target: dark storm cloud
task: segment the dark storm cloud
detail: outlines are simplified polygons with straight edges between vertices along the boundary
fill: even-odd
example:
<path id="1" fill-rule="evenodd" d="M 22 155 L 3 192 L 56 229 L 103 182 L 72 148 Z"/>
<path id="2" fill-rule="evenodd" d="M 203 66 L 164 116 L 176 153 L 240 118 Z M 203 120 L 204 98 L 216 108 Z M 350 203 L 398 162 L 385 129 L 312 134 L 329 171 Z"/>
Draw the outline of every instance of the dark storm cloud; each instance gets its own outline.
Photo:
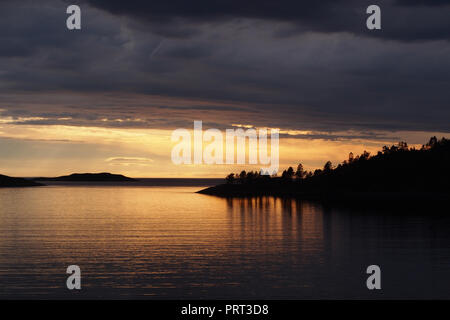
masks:
<path id="1" fill-rule="evenodd" d="M 68 31 L 65 25 L 67 1 L 23 1 L 17 5 L 11 2 L 0 2 L 0 108 L 2 117 L 14 117 L 16 124 L 50 125 L 55 124 L 120 127 L 153 128 L 191 127 L 193 120 L 203 120 L 206 126 L 222 128 L 236 123 L 304 130 L 333 131 L 349 129 L 450 131 L 450 89 L 449 7 L 438 1 L 426 2 L 381 1 L 383 30 L 371 32 L 365 26 L 367 1 L 327 1 L 207 1 L 100 1 L 78 2 L 82 8 L 82 31 Z"/>
<path id="2" fill-rule="evenodd" d="M 272 19 L 287 19 L 294 20 L 300 17 L 306 17 L 317 16 L 319 11 L 328 11 L 331 5 L 346 3 L 342 0 L 303 1 L 301 0 L 281 0 L 277 1 L 265 0 L 249 0 L 245 1 L 223 0 L 210 1 L 208 0 L 200 0 L 186 1 L 182 0 L 152 1 L 139 0 L 135 1 L 85 0 L 92 5 L 107 10 L 113 14 L 130 15 L 150 20 L 157 20 L 162 21 L 177 17 L 188 18 L 201 21 L 219 19 L 221 18 L 238 17 Z"/>
<path id="3" fill-rule="evenodd" d="M 450 5 L 450 0 L 396 0 L 396 4 L 408 6 L 445 6 Z"/>
<path id="4" fill-rule="evenodd" d="M 220 22 L 225 20 L 245 18 L 287 22 L 291 24 L 281 35 L 310 31 L 329 32 L 348 32 L 363 36 L 408 41 L 443 39 L 449 40 L 450 36 L 450 12 L 449 1 L 443 0 L 379 0 L 375 2 L 371 0 L 323 0 L 319 1 L 303 0 L 249 0 L 245 1 L 231 0 L 221 0 L 217 1 L 203 0 L 186 1 L 182 0 L 129 1 L 111 0 L 84 0 L 89 4 L 107 11 L 113 14 L 137 19 L 152 26 L 153 31 L 168 37 L 188 37 L 195 34 L 191 25 L 206 23 Z M 382 8 L 383 26 L 382 31 L 368 31 L 364 24 L 367 18 L 366 9 L 370 4 L 377 4 Z M 440 10 L 435 10 L 436 6 L 440 6 Z"/>

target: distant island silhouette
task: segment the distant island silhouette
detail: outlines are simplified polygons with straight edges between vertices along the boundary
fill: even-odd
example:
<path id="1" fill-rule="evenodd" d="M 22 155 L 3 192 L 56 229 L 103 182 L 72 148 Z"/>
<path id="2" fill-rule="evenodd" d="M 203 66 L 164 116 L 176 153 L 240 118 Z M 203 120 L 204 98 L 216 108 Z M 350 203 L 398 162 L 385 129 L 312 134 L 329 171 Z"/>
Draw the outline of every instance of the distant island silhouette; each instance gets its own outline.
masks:
<path id="1" fill-rule="evenodd" d="M 0 188 L 3 187 L 26 187 L 43 186 L 43 184 L 33 181 L 28 179 L 11 177 L 4 175 L 0 175 Z"/>
<path id="2" fill-rule="evenodd" d="M 70 175 L 57 177 L 41 177 L 32 179 L 35 181 L 69 181 L 80 182 L 84 181 L 89 182 L 89 181 L 96 182 L 116 182 L 125 181 L 123 182 L 139 181 L 136 179 L 130 178 L 120 174 L 113 174 L 104 172 L 102 173 L 75 173 Z"/>
<path id="3" fill-rule="evenodd" d="M 0 187 L 27 187 L 44 186 L 44 184 L 38 181 L 52 181 L 75 182 L 130 182 L 139 181 L 136 179 L 130 178 L 120 174 L 113 174 L 104 172 L 102 173 L 75 173 L 70 175 L 57 177 L 49 177 L 29 178 L 31 179 L 12 177 L 4 175 L 0 175 Z"/>
<path id="4" fill-rule="evenodd" d="M 299 164 L 296 170 L 291 167 L 283 171 L 281 176 L 264 176 L 257 172 L 249 172 L 243 171 L 238 174 L 229 174 L 226 178 L 227 183 L 204 189 L 197 193 L 225 197 L 271 196 L 294 197 L 309 199 L 335 199 L 354 198 L 377 200 L 389 198 L 395 201 L 400 201 L 400 194 L 412 199 L 417 195 L 432 199 L 443 195 L 446 199 L 450 193 L 450 140 L 443 138 L 439 141 L 436 137 L 432 137 L 427 144 L 423 145 L 420 149 L 409 148 L 406 142 L 399 142 L 398 145 L 386 146 L 375 155 L 371 156 L 367 151 L 357 157 L 350 153 L 348 159 L 334 167 L 330 161 L 326 162 L 323 169 L 318 169 L 313 172 L 304 170 L 303 165 Z"/>

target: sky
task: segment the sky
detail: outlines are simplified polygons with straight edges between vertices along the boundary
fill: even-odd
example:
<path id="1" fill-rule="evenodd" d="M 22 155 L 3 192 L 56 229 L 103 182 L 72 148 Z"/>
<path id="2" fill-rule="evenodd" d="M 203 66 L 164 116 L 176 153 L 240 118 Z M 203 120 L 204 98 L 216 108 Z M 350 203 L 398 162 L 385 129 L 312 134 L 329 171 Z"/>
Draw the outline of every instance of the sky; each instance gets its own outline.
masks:
<path id="1" fill-rule="evenodd" d="M 280 167 L 294 166 L 301 161 L 310 170 L 321 167 L 329 159 L 336 165 L 348 157 L 348 153 L 373 152 L 404 139 L 411 145 L 421 146 L 432 136 L 450 136 L 450 0 L 325 0 L 319 1 L 285 0 L 233 1 L 182 0 L 122 1 L 110 0 L 58 1 L 0 1 L 0 173 L 15 176 L 51 176 L 80 172 L 114 172 L 136 177 L 222 177 L 228 173 L 257 167 L 245 165 L 174 165 L 171 160 L 171 134 L 177 127 L 192 130 L 195 119 L 203 121 L 203 127 L 222 129 L 242 127 L 280 128 Z M 66 7 L 76 3 L 81 9 L 81 30 L 67 30 Z M 376 3 L 381 9 L 382 30 L 368 30 L 366 7 Z"/>

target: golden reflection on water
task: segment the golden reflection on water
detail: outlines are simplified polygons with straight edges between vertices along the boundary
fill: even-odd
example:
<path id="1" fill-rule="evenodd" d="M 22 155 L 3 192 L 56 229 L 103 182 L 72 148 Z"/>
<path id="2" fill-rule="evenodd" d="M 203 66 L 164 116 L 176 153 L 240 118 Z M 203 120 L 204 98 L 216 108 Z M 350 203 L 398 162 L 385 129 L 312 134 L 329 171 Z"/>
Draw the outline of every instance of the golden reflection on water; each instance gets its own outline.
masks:
<path id="1" fill-rule="evenodd" d="M 230 198 L 226 199 L 228 212 L 230 216 L 230 221 L 238 219 L 244 231 L 246 222 L 259 227 L 258 231 L 269 233 L 276 231 L 283 230 L 283 237 L 298 238 L 304 241 L 313 241 L 319 243 L 324 240 L 323 219 L 323 211 L 318 209 L 317 205 L 307 202 L 303 202 L 293 199 L 289 199 L 269 197 L 256 197 L 252 198 Z"/>
<path id="2" fill-rule="evenodd" d="M 259 238 L 258 242 L 267 240 L 267 247 L 275 253 L 280 250 L 280 245 L 271 245 L 271 242 L 285 244 L 291 251 L 295 251 L 298 257 L 310 256 L 311 259 L 315 259 L 316 263 L 320 263 L 322 259 L 321 253 L 324 249 L 324 229 L 323 210 L 315 204 L 292 199 L 268 197 L 243 198 L 230 198 L 226 200 L 229 217 L 230 232 L 235 233 L 240 232 L 240 237 L 243 238 L 250 233 L 255 237 Z M 239 230 L 233 229 L 239 225 Z M 309 254 L 313 253 L 314 257 Z M 294 246 L 288 244 L 295 244 Z"/>
<path id="3" fill-rule="evenodd" d="M 289 258 L 296 264 L 302 253 L 312 252 L 316 257 L 323 246 L 323 215 L 313 205 L 294 201 L 265 197 L 249 199 L 223 199 L 193 193 L 200 188 L 186 187 L 159 188 L 155 187 L 74 187 L 55 186 L 33 189 L 0 189 L 1 206 L 0 211 L 0 274 L 9 278 L 2 285 L 20 288 L 21 284 L 35 284 L 36 278 L 44 278 L 58 288 L 56 284 L 40 271 L 64 277 L 63 266 L 77 264 L 91 281 L 85 281 L 84 287 L 94 287 L 101 283 L 103 288 L 137 288 L 160 290 L 181 287 L 241 286 L 243 282 L 251 282 L 259 278 L 246 274 L 236 273 L 235 268 L 243 268 L 257 273 L 275 273 L 273 266 L 277 259 Z"/>
<path id="4" fill-rule="evenodd" d="M 385 279 L 393 286 L 385 293 L 386 297 L 448 297 L 448 267 L 450 263 L 448 230 L 450 223 L 448 219 L 434 219 L 428 216 L 383 214 L 362 212 L 354 213 L 325 207 L 314 203 L 271 197 L 259 197 L 248 199 L 226 199 L 194 193 L 201 187 L 61 186 L 0 190 L 0 298 L 22 297 L 29 298 L 101 298 L 134 298 L 139 297 L 166 298 L 246 298 L 250 299 L 275 298 L 371 298 L 370 294 L 361 283 L 361 277 L 365 276 L 363 267 L 376 262 L 390 270 Z M 75 296 L 65 288 L 67 265 L 78 264 L 82 271 L 82 291 Z M 414 278 L 415 290 L 409 290 L 410 279 L 417 273 L 423 278 Z"/>

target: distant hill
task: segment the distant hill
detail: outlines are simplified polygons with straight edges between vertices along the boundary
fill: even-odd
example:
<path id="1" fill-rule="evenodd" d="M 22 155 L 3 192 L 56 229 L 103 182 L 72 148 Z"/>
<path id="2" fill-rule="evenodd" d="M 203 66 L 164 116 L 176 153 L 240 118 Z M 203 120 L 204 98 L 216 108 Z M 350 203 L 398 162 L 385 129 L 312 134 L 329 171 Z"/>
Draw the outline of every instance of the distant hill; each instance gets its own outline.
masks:
<path id="1" fill-rule="evenodd" d="M 43 186 L 43 184 L 30 180 L 22 178 L 17 178 L 11 177 L 4 175 L 0 175 L 0 188 L 3 187 L 28 187 L 39 186 Z"/>
<path id="2" fill-rule="evenodd" d="M 348 159 L 335 167 L 328 160 L 323 169 L 318 169 L 313 172 L 306 172 L 300 163 L 296 171 L 292 168 L 286 169 L 280 177 L 263 176 L 256 172 L 242 172 L 236 175 L 231 174 L 226 178 L 228 183 L 202 190 L 198 193 L 221 196 L 257 196 L 261 195 L 292 196 L 310 198 L 337 198 L 357 194 L 366 197 L 370 194 L 379 196 L 384 195 L 393 196 L 403 194 L 429 194 L 434 195 L 441 194 L 450 195 L 450 140 L 444 138 L 440 140 L 433 136 L 428 143 L 419 149 L 409 148 L 404 141 L 390 147 L 386 146 L 373 157 L 367 152 L 355 157 L 351 153 Z"/>
<path id="3" fill-rule="evenodd" d="M 43 177 L 32 179 L 38 181 L 72 181 L 76 182 L 85 181 L 106 182 L 133 181 L 137 181 L 136 179 L 130 178 L 123 175 L 118 174 L 104 173 L 75 173 L 67 176 L 53 177 L 51 178 L 47 177 Z"/>

